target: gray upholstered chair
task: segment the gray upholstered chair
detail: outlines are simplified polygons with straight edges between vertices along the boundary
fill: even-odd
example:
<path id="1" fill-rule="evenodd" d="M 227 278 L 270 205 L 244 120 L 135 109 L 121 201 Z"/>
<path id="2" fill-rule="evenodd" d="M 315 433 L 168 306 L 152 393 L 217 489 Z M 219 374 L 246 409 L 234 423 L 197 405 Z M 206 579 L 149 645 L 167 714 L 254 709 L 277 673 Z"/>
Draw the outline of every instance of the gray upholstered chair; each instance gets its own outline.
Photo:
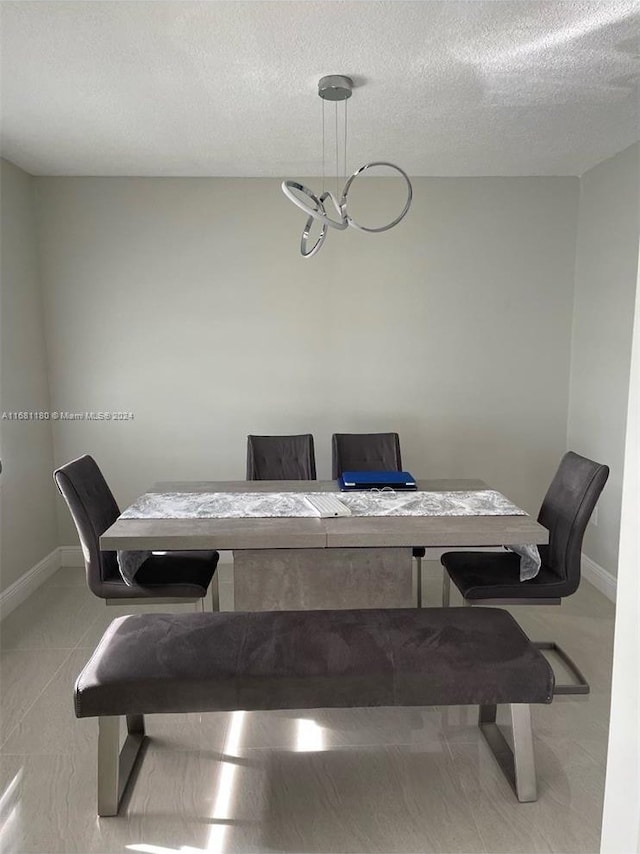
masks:
<path id="1" fill-rule="evenodd" d="M 332 477 L 337 480 L 344 471 L 401 471 L 402 467 L 399 437 L 397 433 L 341 434 L 335 433 L 332 438 Z"/>
<path id="2" fill-rule="evenodd" d="M 402 464 L 399 435 L 393 431 L 388 433 L 352 434 L 332 434 L 332 477 L 337 480 L 344 471 L 402 471 Z M 412 554 L 416 561 L 417 585 L 417 602 L 419 608 L 422 604 L 422 574 L 421 563 L 426 553 L 425 547 L 413 547 Z"/>
<path id="3" fill-rule="evenodd" d="M 133 586 L 126 585 L 119 572 L 116 551 L 100 551 L 99 538 L 116 520 L 120 514 L 118 505 L 97 464 L 91 456 L 85 455 L 57 469 L 54 473 L 54 479 L 69 508 L 79 536 L 84 558 L 87 582 L 91 591 L 108 604 L 125 604 L 195 602 L 203 603 L 211 584 L 214 611 L 218 608 L 216 568 L 220 557 L 217 551 L 193 551 L 153 554 L 145 560 L 135 575 Z"/>
<path id="4" fill-rule="evenodd" d="M 443 605 L 449 606 L 450 580 L 454 583 L 467 605 L 560 605 L 563 598 L 573 594 L 579 587 L 581 576 L 581 551 L 585 530 L 609 474 L 608 467 L 569 451 L 563 458 L 544 499 L 537 521 L 549 530 L 549 544 L 539 547 L 542 563 L 539 574 L 529 581 L 519 581 L 519 557 L 512 552 L 448 552 L 441 557 L 444 570 Z M 573 673 L 577 683 L 556 685 L 555 693 L 589 693 L 589 685 L 578 667 L 558 645 L 552 641 L 536 642 L 537 648 L 554 650 Z"/>
<path id="5" fill-rule="evenodd" d="M 316 480 L 316 468 L 313 436 L 308 434 L 284 436 L 264 436 L 248 435 L 247 440 L 247 457 L 246 480 Z"/>

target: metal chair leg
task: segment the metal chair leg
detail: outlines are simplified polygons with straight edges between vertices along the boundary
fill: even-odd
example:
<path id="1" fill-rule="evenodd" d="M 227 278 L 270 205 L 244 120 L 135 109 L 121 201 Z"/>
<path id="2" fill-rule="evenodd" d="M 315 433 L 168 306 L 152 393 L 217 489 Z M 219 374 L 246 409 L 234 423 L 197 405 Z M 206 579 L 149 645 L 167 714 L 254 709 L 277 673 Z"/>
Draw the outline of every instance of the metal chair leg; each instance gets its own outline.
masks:
<path id="1" fill-rule="evenodd" d="M 98 744 L 98 815 L 104 817 L 117 815 L 123 794 L 137 764 L 145 738 L 144 719 L 142 715 L 127 715 L 128 733 L 121 752 L 119 748 L 119 730 L 120 718 L 116 716 L 100 716 L 98 722 L 99 731 Z"/>
<path id="2" fill-rule="evenodd" d="M 140 735 L 144 736 L 146 734 L 144 716 L 139 714 L 135 715 L 126 715 L 127 729 L 129 735 Z"/>
<path id="3" fill-rule="evenodd" d="M 442 569 L 442 608 L 449 608 L 451 601 L 451 578 L 446 569 Z M 464 595 L 462 598 L 462 604 L 468 607 L 474 604 L 469 600 L 464 598 Z"/>
<path id="4" fill-rule="evenodd" d="M 415 557 L 416 567 L 416 572 L 417 608 L 422 608 L 423 603 L 422 602 L 422 558 L 418 556 Z"/>
<path id="5" fill-rule="evenodd" d="M 513 752 L 496 722 L 497 707 L 494 705 L 480 706 L 479 726 L 484 737 L 501 769 L 511 784 L 520 802 L 533 802 L 537 800 L 537 791 L 530 710 L 529 704 L 511 704 L 510 708 L 513 734 L 514 748 Z"/>
<path id="6" fill-rule="evenodd" d="M 220 611 L 219 581 L 219 571 L 217 568 L 212 579 L 210 587 L 211 589 L 212 607 L 212 611 L 215 612 Z"/>
<path id="7" fill-rule="evenodd" d="M 451 582 L 450 577 L 446 569 L 443 568 L 443 577 L 442 600 L 442 607 L 450 607 L 450 592 Z"/>

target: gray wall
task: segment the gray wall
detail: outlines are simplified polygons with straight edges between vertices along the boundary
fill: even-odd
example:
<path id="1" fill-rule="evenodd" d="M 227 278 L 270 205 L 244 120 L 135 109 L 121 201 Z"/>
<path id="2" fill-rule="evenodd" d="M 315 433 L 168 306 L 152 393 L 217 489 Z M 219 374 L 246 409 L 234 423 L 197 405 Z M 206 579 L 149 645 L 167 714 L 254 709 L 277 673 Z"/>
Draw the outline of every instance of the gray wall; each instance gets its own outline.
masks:
<path id="1" fill-rule="evenodd" d="M 610 479 L 599 503 L 597 526 L 590 525 L 585 539 L 585 552 L 611 574 L 616 574 L 617 565 L 630 360 L 640 235 L 640 144 L 635 144 L 618 155 L 600 164 L 582 176 L 579 212 L 568 428 L 568 447 L 607 464 L 611 467 Z"/>
<path id="2" fill-rule="evenodd" d="M 123 505 L 156 479 L 243 478 L 246 433 L 314 432 L 320 477 L 330 476 L 329 441 L 333 431 L 399 430 L 406 467 L 419 476 L 479 476 L 535 512 L 565 447 L 578 185 L 576 178 L 415 179 L 414 207 L 402 225 L 383 235 L 332 232 L 320 255 L 305 262 L 297 252 L 304 215 L 282 196 L 277 181 L 268 179 L 37 178 L 54 410 L 134 410 L 133 422 L 60 422 L 53 428 L 57 464 L 84 452 L 94 453 Z M 392 179 L 367 179 L 354 194 L 354 207 L 379 223 L 396 195 Z M 60 507 L 62 543 L 76 543 L 66 509 Z"/>
<path id="3" fill-rule="evenodd" d="M 0 412 L 49 410 L 49 390 L 47 378 L 47 361 L 44 342 L 42 300 L 38 270 L 34 209 L 33 178 L 3 159 L 0 173 L 2 244 L 0 306 L 1 359 L 0 364 Z M 0 447 L 3 469 L 0 479 L 1 518 L 0 523 L 0 586 L 3 590 L 58 546 L 58 535 L 54 501 L 52 433 L 49 422 L 4 420 L 0 421 Z"/>

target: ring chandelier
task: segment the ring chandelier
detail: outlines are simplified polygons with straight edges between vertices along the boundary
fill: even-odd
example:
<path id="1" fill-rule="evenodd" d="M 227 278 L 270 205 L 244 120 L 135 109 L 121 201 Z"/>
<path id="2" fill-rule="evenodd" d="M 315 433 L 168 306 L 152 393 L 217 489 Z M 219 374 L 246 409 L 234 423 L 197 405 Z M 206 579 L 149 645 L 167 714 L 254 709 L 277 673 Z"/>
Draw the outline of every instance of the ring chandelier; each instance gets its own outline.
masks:
<path id="1" fill-rule="evenodd" d="M 347 101 L 352 96 L 353 82 L 349 77 L 341 75 L 329 75 L 320 79 L 318 86 L 318 94 L 322 100 L 322 144 L 323 190 L 319 196 L 298 181 L 292 180 L 284 180 L 281 185 L 285 196 L 309 216 L 302 232 L 300 248 L 303 257 L 310 258 L 318 252 L 326 240 L 329 227 L 342 231 L 350 226 L 363 232 L 378 233 L 391 229 L 401 221 L 409 210 L 412 200 L 412 186 L 408 176 L 398 165 L 385 161 L 375 161 L 364 164 L 347 179 L 340 194 L 338 190 L 339 177 L 338 134 L 338 102 L 344 102 L 344 157 L 343 164 L 346 172 L 347 125 Z M 407 198 L 401 213 L 388 224 L 378 227 L 366 227 L 356 222 L 348 213 L 348 194 L 351 186 L 356 178 L 369 169 L 384 166 L 396 171 L 404 179 L 407 189 Z M 335 107 L 336 194 L 324 189 L 325 177 L 325 101 L 335 101 Z M 309 245 L 311 229 L 315 219 L 322 223 L 321 233 L 313 245 Z"/>

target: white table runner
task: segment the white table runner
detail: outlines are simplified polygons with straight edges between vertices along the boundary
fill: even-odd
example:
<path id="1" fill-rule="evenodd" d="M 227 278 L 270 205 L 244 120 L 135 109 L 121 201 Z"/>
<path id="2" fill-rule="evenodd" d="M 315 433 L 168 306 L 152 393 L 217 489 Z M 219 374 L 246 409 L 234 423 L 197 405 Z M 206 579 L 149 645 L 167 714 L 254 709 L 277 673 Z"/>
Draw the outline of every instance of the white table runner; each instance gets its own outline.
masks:
<path id="1" fill-rule="evenodd" d="M 147 493 L 141 497 L 122 514 L 121 518 L 132 519 L 243 518 L 314 517 L 320 515 L 305 500 L 305 495 L 327 495 L 328 493 L 301 493 L 291 492 L 269 493 L 188 493 L 175 492 L 171 493 Z M 385 491 L 377 492 L 329 493 L 342 502 L 354 516 L 430 516 L 527 515 L 524 511 L 511 502 L 501 493 L 491 490 L 428 492 L 399 492 Z"/>

